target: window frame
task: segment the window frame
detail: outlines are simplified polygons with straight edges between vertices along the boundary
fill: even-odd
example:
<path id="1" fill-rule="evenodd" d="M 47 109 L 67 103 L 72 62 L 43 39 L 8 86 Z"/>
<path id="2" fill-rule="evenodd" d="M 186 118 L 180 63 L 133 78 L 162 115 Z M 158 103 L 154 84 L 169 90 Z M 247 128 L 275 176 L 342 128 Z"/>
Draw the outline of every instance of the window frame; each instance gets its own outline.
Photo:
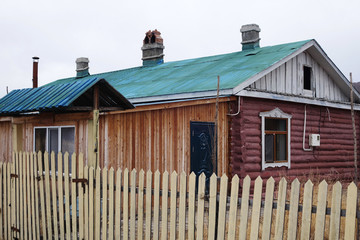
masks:
<path id="1" fill-rule="evenodd" d="M 49 137 L 49 129 L 57 129 L 58 131 L 58 148 L 60 153 L 62 150 L 61 141 L 62 131 L 60 131 L 58 130 L 62 128 L 73 128 L 74 130 L 74 153 L 75 151 L 75 142 L 76 138 L 75 137 L 76 129 L 75 125 L 63 125 L 61 126 L 38 126 L 34 127 L 33 136 L 33 148 L 35 152 L 36 150 L 36 142 L 35 130 L 38 129 L 46 129 L 45 144 L 45 151 L 49 153 L 49 141 L 48 143 Z"/>
<path id="2" fill-rule="evenodd" d="M 302 74 L 303 74 L 302 79 L 302 87 L 303 95 L 309 97 L 313 97 L 314 95 L 314 87 L 313 83 L 314 79 L 313 70 L 312 66 L 304 64 Z M 309 81 L 310 89 L 306 89 L 305 86 L 305 68 L 308 68 L 310 72 L 309 79 L 310 77 Z"/>
<path id="3" fill-rule="evenodd" d="M 291 141 L 290 143 L 291 135 L 291 121 L 292 115 L 284 113 L 283 111 L 278 108 L 276 108 L 272 110 L 267 112 L 260 112 L 259 116 L 261 117 L 261 133 L 262 157 L 261 155 L 262 161 L 262 171 L 270 167 L 274 168 L 275 167 L 280 167 L 284 166 L 290 169 L 291 165 Z M 287 130 L 286 133 L 287 138 L 286 141 L 287 144 L 286 149 L 287 160 L 274 162 L 272 163 L 267 163 L 265 160 L 265 137 L 266 133 L 265 124 L 266 119 L 282 119 L 286 120 L 287 124 L 286 125 Z M 270 130 L 268 132 L 274 132 L 276 131 Z M 281 131 L 279 132 L 283 132 L 285 131 Z"/>

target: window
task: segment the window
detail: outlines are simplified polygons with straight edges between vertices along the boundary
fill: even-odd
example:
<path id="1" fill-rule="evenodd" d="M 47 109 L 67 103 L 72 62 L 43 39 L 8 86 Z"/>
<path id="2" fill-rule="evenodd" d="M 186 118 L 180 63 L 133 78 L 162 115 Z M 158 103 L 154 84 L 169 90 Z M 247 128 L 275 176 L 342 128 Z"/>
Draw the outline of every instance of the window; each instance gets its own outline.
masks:
<path id="1" fill-rule="evenodd" d="M 75 127 L 71 126 L 54 126 L 50 127 L 34 127 L 34 149 L 36 152 L 41 151 L 44 153 L 46 151 L 50 153 L 54 150 L 56 157 L 56 163 L 57 161 L 57 153 L 60 152 L 64 153 L 67 152 L 69 153 L 69 170 L 71 173 L 71 156 L 74 152 L 75 142 Z"/>
<path id="2" fill-rule="evenodd" d="M 312 90 L 311 87 L 311 82 L 312 68 L 307 66 L 304 66 L 303 68 L 304 80 L 304 84 L 303 89 L 306 90 Z"/>
<path id="3" fill-rule="evenodd" d="M 292 116 L 283 112 L 278 108 L 271 111 L 259 113 L 262 121 L 261 125 L 262 133 L 262 170 L 268 167 L 277 167 L 286 166 L 290 169 L 290 121 Z"/>

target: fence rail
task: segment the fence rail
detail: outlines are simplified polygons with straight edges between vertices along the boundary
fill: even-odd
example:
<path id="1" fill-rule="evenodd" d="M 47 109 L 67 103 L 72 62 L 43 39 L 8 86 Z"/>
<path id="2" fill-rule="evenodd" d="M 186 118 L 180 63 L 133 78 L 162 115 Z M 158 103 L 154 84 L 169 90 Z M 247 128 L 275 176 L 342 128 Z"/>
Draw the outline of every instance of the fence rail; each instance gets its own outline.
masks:
<path id="1" fill-rule="evenodd" d="M 191 175 L 163 172 L 140 171 L 124 169 L 95 169 L 84 165 L 83 154 L 71 156 L 71 175 L 69 171 L 69 154 L 56 154 L 14 153 L 12 163 L 0 163 L 0 239 L 148 239 L 306 239 L 356 239 L 358 189 L 353 182 L 345 188 L 338 182 L 329 187 L 327 182 L 323 181 L 316 186 L 309 180 L 303 185 L 296 179 L 289 184 L 283 177 L 277 184 L 272 177 L 265 182 L 259 176 L 253 183 L 252 189 L 250 177 L 244 178 L 240 186 L 240 179 L 235 175 L 230 181 L 225 174 L 219 178 L 213 173 L 207 185 L 205 175 L 201 175 L 197 178 L 193 172 Z"/>

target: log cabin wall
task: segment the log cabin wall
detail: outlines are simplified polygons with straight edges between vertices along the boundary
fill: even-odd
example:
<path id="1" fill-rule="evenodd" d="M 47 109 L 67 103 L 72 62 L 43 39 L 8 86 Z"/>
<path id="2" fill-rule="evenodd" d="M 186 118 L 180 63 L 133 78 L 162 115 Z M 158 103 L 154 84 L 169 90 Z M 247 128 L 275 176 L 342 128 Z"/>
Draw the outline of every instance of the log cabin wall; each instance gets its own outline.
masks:
<path id="1" fill-rule="evenodd" d="M 321 178 L 341 179 L 346 180 L 352 179 L 354 172 L 353 134 L 351 116 L 350 110 L 344 110 L 312 105 L 307 105 L 307 121 L 305 143 L 305 147 L 309 148 L 308 142 L 310 133 L 320 134 L 320 146 L 309 152 L 303 151 L 304 104 L 286 102 L 243 97 L 241 100 L 241 113 L 237 116 L 232 118 L 231 123 L 230 141 L 231 149 L 230 157 L 232 174 L 237 174 L 242 178 L 249 174 L 251 178 L 256 178 L 259 174 L 263 178 L 286 176 L 292 178 L 296 177 L 317 176 L 321 175 Z M 277 106 L 284 112 L 292 115 L 291 124 L 291 168 L 284 167 L 274 168 L 267 168 L 262 172 L 261 167 L 261 119 L 258 113 L 274 110 Z M 360 136 L 359 121 L 359 114 L 357 111 L 356 120 L 357 136 Z M 360 152 L 360 143 L 358 138 L 358 155 Z M 236 105 L 234 102 L 231 107 L 234 109 Z"/>
<path id="2" fill-rule="evenodd" d="M 108 113 L 100 117 L 100 167 L 128 168 L 132 168 L 156 171 L 157 169 L 161 172 L 166 171 L 164 170 L 190 173 L 190 121 L 214 122 L 216 109 L 215 104 L 215 99 L 204 100 L 147 106 L 136 107 L 134 110 L 115 113 Z M 227 115 L 229 111 L 228 102 L 230 98 L 221 98 L 219 105 L 219 118 L 218 131 L 217 166 L 218 174 L 227 173 L 228 165 L 228 117 Z"/>

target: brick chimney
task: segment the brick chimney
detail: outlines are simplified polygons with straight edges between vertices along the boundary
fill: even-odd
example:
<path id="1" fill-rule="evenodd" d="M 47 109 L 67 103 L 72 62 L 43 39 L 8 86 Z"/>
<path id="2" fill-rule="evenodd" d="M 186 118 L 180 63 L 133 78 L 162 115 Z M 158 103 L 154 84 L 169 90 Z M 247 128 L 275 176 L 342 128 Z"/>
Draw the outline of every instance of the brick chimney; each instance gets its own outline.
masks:
<path id="1" fill-rule="evenodd" d="M 89 59 L 84 57 L 81 57 L 76 59 L 76 71 L 77 73 L 76 78 L 80 78 L 85 77 L 89 75 Z"/>
<path id="2" fill-rule="evenodd" d="M 241 41 L 242 46 L 242 50 L 246 50 L 253 49 L 260 47 L 259 43 L 260 41 L 259 33 L 261 30 L 257 24 L 246 24 L 248 25 L 243 25 L 240 30 L 240 31 L 242 34 L 242 43 Z"/>
<path id="3" fill-rule="evenodd" d="M 163 40 L 161 36 L 160 37 L 161 33 L 156 29 L 153 31 L 149 30 L 149 31 L 145 33 L 145 37 L 143 41 L 143 45 L 141 49 L 142 50 L 142 54 L 143 66 L 153 66 L 158 64 L 162 64 L 164 62 L 163 58 L 164 56 L 163 51 L 165 47 L 163 45 Z"/>

